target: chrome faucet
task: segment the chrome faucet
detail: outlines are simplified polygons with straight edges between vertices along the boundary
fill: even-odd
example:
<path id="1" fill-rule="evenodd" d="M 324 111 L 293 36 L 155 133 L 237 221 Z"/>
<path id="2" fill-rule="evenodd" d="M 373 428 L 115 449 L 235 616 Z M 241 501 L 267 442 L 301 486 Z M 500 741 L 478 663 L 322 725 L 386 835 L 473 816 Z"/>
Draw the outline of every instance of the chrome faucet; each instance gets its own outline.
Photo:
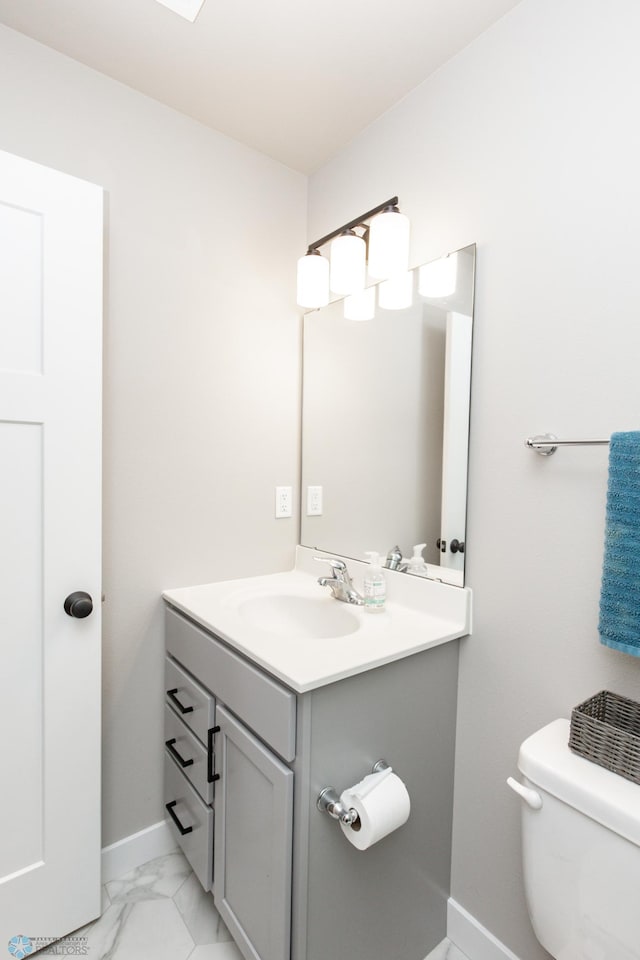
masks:
<path id="1" fill-rule="evenodd" d="M 332 567 L 332 577 L 319 577 L 317 582 L 321 586 L 327 586 L 331 589 L 332 595 L 335 599 L 352 604 L 363 605 L 364 601 L 363 598 L 354 587 L 351 578 L 344 561 L 336 558 L 315 556 L 314 559 L 321 562 L 327 563 Z"/>

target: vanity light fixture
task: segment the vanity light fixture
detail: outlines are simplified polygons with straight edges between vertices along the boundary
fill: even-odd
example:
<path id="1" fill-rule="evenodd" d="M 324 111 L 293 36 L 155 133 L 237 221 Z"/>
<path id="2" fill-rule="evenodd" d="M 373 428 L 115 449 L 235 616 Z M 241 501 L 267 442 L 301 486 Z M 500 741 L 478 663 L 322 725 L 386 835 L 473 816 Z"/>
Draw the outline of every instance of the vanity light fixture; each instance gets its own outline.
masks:
<path id="1" fill-rule="evenodd" d="M 386 279 L 407 270 L 409 249 L 409 219 L 398 210 L 398 197 L 393 197 L 309 245 L 306 255 L 298 260 L 297 302 L 299 306 L 316 309 L 329 303 L 329 286 L 334 293 L 352 295 L 362 291 L 365 283 L 367 252 L 369 274 L 377 279 Z M 320 248 L 331 241 L 331 266 L 329 270 L 329 260 L 320 253 Z"/>
<path id="2" fill-rule="evenodd" d="M 419 267 L 418 287 L 420 295 L 429 298 L 440 298 L 450 296 L 455 292 L 457 283 L 457 268 L 458 264 L 457 253 L 453 253 Z"/>
<path id="3" fill-rule="evenodd" d="M 407 308 L 411 306 L 413 302 L 413 284 L 414 276 L 413 271 L 406 271 L 403 273 L 392 277 L 382 282 L 378 286 L 378 299 L 379 305 L 382 309 L 393 310 L 399 310 Z"/>

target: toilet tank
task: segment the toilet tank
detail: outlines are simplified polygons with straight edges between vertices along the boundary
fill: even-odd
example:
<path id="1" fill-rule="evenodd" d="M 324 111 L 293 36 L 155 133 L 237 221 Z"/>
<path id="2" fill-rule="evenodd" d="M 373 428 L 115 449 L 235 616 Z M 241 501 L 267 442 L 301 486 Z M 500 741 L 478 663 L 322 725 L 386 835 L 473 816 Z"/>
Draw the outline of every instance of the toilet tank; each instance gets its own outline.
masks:
<path id="1" fill-rule="evenodd" d="M 524 777 L 524 785 L 535 792 L 522 805 L 522 844 L 525 887 L 528 909 L 536 936 L 548 952 L 558 960 L 640 960 L 640 786 L 573 754 L 568 748 L 569 720 L 556 720 L 527 739 L 520 748 L 518 766 Z M 543 801 L 537 810 L 536 793 Z"/>

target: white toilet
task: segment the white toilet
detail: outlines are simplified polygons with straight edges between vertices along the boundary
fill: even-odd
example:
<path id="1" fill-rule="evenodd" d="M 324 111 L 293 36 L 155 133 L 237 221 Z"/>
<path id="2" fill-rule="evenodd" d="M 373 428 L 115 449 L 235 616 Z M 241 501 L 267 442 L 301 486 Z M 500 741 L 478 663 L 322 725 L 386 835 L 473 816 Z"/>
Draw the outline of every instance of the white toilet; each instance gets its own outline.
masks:
<path id="1" fill-rule="evenodd" d="M 527 905 L 535 933 L 542 946 L 557 960 L 640 960 L 640 786 L 572 753 L 568 748 L 569 720 L 556 720 L 527 739 L 520 748 L 518 766 L 524 778 L 524 786 L 510 777 L 508 783 L 522 798 L 522 854 Z"/>

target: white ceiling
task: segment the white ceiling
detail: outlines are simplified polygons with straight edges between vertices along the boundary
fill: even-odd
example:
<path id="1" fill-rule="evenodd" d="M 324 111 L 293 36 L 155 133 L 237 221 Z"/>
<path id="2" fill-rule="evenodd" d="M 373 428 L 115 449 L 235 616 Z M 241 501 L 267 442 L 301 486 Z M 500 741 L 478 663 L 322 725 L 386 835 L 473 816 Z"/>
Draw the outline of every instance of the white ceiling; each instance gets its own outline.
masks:
<path id="1" fill-rule="evenodd" d="M 207 0 L 195 23 L 191 23 L 154 0 L 0 0 L 1 22 L 184 113 L 302 172 L 310 173 L 336 154 L 346 143 L 520 1 L 511 0 L 295 0 Z"/>

